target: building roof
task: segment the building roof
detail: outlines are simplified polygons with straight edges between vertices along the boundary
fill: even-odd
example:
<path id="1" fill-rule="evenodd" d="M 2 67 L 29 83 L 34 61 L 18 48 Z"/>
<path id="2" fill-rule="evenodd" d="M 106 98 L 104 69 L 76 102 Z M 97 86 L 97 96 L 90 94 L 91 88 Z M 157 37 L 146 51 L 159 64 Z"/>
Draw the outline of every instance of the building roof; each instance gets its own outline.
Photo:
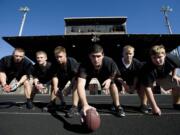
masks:
<path id="1" fill-rule="evenodd" d="M 54 60 L 54 56 L 53 51 L 55 47 L 60 45 L 65 47 L 67 50 L 69 56 L 72 56 L 80 60 L 83 60 L 83 55 L 87 55 L 88 47 L 88 46 L 92 44 L 92 36 L 94 35 L 53 35 L 49 36 L 26 36 L 18 37 L 20 36 L 14 37 L 3 37 L 4 40 L 14 47 L 20 47 L 26 50 L 26 54 L 30 59 L 35 60 L 35 52 L 39 50 L 43 50 L 47 52 L 50 60 Z M 115 59 L 119 58 L 121 52 L 124 45 L 130 44 L 135 47 L 136 51 L 135 56 L 138 58 L 143 60 L 147 58 L 149 49 L 152 45 L 159 44 L 163 44 L 166 48 L 167 51 L 170 51 L 180 45 L 180 34 L 170 34 L 172 35 L 166 34 L 121 34 L 109 35 L 105 34 L 107 35 L 97 35 L 100 39 L 99 43 L 103 46 L 105 53 L 106 54 L 111 57 Z"/>
<path id="2" fill-rule="evenodd" d="M 126 22 L 127 18 L 128 17 L 120 16 L 112 17 L 114 16 L 110 17 L 72 17 L 64 18 L 64 19 L 66 26 L 79 25 L 95 25 L 100 24 L 98 25 L 103 24 L 103 25 L 106 24 L 122 24 Z"/>

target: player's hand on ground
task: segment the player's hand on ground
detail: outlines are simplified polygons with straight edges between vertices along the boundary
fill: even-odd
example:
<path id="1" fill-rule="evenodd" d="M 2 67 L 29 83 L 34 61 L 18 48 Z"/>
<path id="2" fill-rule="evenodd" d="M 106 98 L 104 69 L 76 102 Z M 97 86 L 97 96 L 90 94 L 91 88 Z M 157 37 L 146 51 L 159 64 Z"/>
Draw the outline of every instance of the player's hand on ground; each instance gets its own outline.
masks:
<path id="1" fill-rule="evenodd" d="M 81 110 L 84 116 L 85 115 L 86 117 L 86 111 L 90 109 L 92 109 L 96 110 L 96 108 L 89 105 L 84 105 L 86 106 L 83 106 L 82 110 Z"/>
<path id="2" fill-rule="evenodd" d="M 84 118 L 86 115 L 86 111 L 90 109 L 96 110 L 96 108 L 91 106 L 87 104 L 88 105 L 84 105 L 82 108 L 81 113 L 81 122 L 83 123 L 84 122 Z"/>
<path id="3" fill-rule="evenodd" d="M 156 107 L 152 109 L 152 111 L 153 115 L 160 116 L 161 116 L 161 111 L 159 107 Z"/>

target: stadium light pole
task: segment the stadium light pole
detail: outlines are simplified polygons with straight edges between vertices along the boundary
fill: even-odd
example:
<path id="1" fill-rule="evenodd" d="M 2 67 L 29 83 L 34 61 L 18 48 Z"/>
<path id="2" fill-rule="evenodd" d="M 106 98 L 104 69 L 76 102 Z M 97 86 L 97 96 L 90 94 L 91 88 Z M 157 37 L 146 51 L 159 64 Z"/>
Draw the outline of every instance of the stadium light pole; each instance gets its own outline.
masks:
<path id="1" fill-rule="evenodd" d="M 19 11 L 23 13 L 23 18 L 22 19 L 20 28 L 18 36 L 21 36 L 22 34 L 23 29 L 26 18 L 28 10 L 29 11 L 31 10 L 26 6 L 24 7 L 20 7 Z M 28 60 L 29 59 L 34 65 L 34 62 L 32 60 L 25 56 Z"/>
<path id="2" fill-rule="evenodd" d="M 170 34 L 172 34 L 172 31 L 170 23 L 168 17 L 168 13 L 171 12 L 172 12 L 172 8 L 171 8 L 168 6 L 162 6 L 161 10 L 159 11 L 163 12 L 165 20 L 166 25 Z"/>
<path id="3" fill-rule="evenodd" d="M 24 25 L 26 19 L 27 13 L 30 9 L 26 6 L 24 7 L 20 7 L 19 11 L 23 13 L 23 16 L 20 28 L 18 36 L 21 36 L 22 34 L 23 29 Z"/>

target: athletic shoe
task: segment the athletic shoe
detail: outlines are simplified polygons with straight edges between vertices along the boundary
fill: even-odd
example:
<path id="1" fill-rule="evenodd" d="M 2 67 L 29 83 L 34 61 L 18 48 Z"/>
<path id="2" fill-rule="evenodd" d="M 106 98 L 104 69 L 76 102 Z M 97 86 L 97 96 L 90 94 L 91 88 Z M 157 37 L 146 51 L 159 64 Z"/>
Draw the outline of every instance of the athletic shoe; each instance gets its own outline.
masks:
<path id="1" fill-rule="evenodd" d="M 62 101 L 64 102 L 59 103 L 61 104 L 57 106 L 57 110 L 62 110 L 66 109 L 66 105 L 67 107 L 66 102 Z"/>
<path id="2" fill-rule="evenodd" d="M 152 109 L 146 105 L 141 105 L 140 107 L 140 111 L 145 114 L 149 114 L 149 111 Z"/>
<path id="3" fill-rule="evenodd" d="M 32 109 L 33 108 L 33 104 L 31 100 L 28 99 L 26 103 L 26 108 L 28 109 Z"/>
<path id="4" fill-rule="evenodd" d="M 50 111 L 55 110 L 56 105 L 55 101 L 51 101 L 46 105 L 48 106 L 43 107 L 43 111 L 46 112 Z"/>
<path id="5" fill-rule="evenodd" d="M 125 117 L 125 113 L 124 110 L 121 106 L 117 106 L 115 109 L 115 112 L 118 117 Z"/>
<path id="6" fill-rule="evenodd" d="M 78 107 L 76 106 L 72 106 L 68 112 L 66 113 L 66 117 L 71 118 L 79 114 L 78 111 Z"/>
<path id="7" fill-rule="evenodd" d="M 113 102 L 110 107 L 111 112 L 112 111 L 115 111 L 115 106 Z"/>

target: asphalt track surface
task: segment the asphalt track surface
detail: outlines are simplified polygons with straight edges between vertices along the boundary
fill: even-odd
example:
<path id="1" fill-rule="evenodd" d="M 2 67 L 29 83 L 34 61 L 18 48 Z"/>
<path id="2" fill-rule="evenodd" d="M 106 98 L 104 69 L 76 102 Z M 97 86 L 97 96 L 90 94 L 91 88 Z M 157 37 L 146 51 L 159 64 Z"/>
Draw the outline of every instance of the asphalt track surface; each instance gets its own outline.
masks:
<path id="1" fill-rule="evenodd" d="M 42 112 L 42 108 L 48 103 L 49 99 L 49 95 L 37 95 L 34 102 L 35 106 L 32 110 L 27 110 L 24 103 L 25 99 L 23 95 L 0 95 L 0 135 L 77 135 L 81 134 L 94 135 L 161 135 L 180 135 L 180 111 L 174 110 L 172 107 L 171 100 L 172 100 L 170 95 L 158 95 L 156 96 L 158 104 L 159 104 L 162 110 L 162 117 L 154 116 L 152 114 L 146 115 L 142 114 L 139 110 L 139 100 L 137 95 L 128 95 L 122 96 L 121 101 L 126 113 L 126 117 L 122 118 L 116 117 L 110 109 L 111 105 L 111 98 L 108 96 L 88 96 L 89 103 L 97 108 L 101 118 L 101 126 L 97 131 L 93 132 L 89 131 L 81 125 L 80 118 L 79 114 L 73 118 L 66 118 L 65 115 L 66 111 L 70 108 L 71 100 L 71 96 L 66 98 L 67 108 L 63 109 L 57 109 L 57 111 L 52 113 L 48 112 Z"/>

